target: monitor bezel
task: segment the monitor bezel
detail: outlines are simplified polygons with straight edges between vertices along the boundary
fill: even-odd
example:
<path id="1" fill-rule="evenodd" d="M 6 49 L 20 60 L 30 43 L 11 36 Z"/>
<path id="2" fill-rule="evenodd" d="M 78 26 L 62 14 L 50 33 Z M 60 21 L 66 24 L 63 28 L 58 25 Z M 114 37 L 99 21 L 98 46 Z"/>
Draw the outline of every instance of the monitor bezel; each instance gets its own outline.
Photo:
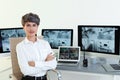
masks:
<path id="1" fill-rule="evenodd" d="M 120 29 L 120 26 L 114 25 L 78 25 L 78 46 L 81 46 L 81 49 L 81 51 L 91 52 L 96 53 L 108 54 L 115 55 L 119 55 L 119 44 L 120 40 L 119 42 L 120 38 L 119 40 L 120 36 L 119 38 L 120 31 L 119 27 Z M 111 28 L 113 27 L 118 29 L 119 30 L 115 31 L 115 52 L 114 53 L 110 52 L 106 52 L 102 51 L 101 52 L 99 51 L 95 51 L 82 49 L 85 47 L 82 47 L 83 46 L 82 43 L 82 27 L 100 27 L 98 28 L 102 27 L 100 28 L 104 27 L 108 28 L 112 27 Z"/>

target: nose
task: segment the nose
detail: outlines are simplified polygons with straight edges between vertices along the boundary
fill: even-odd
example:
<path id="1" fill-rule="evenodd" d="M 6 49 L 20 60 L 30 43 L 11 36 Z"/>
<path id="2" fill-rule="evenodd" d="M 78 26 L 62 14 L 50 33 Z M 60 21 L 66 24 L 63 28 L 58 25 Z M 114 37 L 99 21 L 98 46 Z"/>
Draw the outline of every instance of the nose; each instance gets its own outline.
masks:
<path id="1" fill-rule="evenodd" d="M 34 30 L 32 29 L 34 28 L 31 24 L 30 29 L 30 30 Z"/>

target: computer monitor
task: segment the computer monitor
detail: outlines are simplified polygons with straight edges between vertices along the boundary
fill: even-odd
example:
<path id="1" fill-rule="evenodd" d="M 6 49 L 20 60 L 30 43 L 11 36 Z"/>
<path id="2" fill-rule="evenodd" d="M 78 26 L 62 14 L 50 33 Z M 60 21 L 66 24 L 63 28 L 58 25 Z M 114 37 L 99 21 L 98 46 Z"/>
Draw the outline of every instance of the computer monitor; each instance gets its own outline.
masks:
<path id="1" fill-rule="evenodd" d="M 58 51 L 58 61 L 66 61 L 71 62 L 69 61 L 78 62 L 80 61 L 80 47 L 76 46 L 59 46 Z"/>
<path id="2" fill-rule="evenodd" d="M 78 25 L 78 46 L 81 46 L 81 51 L 93 52 L 102 53 L 108 54 L 119 55 L 119 36 L 120 32 L 119 30 L 119 26 L 99 25 Z"/>
<path id="3" fill-rule="evenodd" d="M 52 49 L 58 49 L 59 46 L 72 46 L 73 44 L 73 29 L 42 29 L 42 35 L 45 37 L 43 38 L 49 42 Z"/>
<path id="4" fill-rule="evenodd" d="M 25 37 L 25 33 L 22 27 L 18 27 L 20 28 L 4 28 L 0 29 L 0 53 L 6 53 L 10 52 L 10 43 L 9 38 L 14 37 Z"/>

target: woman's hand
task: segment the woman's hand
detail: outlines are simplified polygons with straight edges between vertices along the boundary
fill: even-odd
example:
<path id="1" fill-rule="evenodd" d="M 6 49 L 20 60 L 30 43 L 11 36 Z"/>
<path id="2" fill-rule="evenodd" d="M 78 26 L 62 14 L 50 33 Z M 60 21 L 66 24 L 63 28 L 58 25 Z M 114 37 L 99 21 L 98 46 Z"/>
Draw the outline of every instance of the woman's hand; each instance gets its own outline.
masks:
<path id="1" fill-rule="evenodd" d="M 54 59 L 55 58 L 53 54 L 51 53 L 49 54 L 48 55 L 45 61 L 50 61 Z"/>
<path id="2" fill-rule="evenodd" d="M 35 67 L 35 62 L 34 61 L 30 61 L 28 62 L 29 66 L 34 67 Z"/>

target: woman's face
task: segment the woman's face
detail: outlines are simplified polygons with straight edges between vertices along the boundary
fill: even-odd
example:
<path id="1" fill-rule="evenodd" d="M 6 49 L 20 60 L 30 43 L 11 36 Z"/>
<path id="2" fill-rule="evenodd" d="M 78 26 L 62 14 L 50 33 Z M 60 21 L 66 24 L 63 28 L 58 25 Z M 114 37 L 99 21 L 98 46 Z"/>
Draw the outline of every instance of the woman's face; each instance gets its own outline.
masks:
<path id="1" fill-rule="evenodd" d="M 35 36 L 36 33 L 37 35 L 38 25 L 36 23 L 32 22 L 26 22 L 24 26 L 23 27 L 23 28 L 25 31 L 27 37 L 31 37 Z"/>

